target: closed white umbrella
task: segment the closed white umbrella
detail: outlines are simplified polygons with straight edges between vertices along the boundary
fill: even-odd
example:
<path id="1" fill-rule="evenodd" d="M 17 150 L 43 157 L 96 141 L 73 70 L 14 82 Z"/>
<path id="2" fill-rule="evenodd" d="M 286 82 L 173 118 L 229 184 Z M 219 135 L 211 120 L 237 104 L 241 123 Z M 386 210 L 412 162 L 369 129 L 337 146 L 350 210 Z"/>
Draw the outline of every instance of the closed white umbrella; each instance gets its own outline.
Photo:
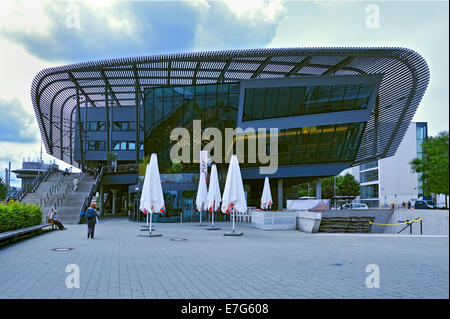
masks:
<path id="1" fill-rule="evenodd" d="M 214 226 L 214 212 L 220 210 L 220 204 L 221 200 L 220 187 L 219 185 L 217 169 L 215 164 L 213 164 L 211 170 L 210 180 L 209 185 L 207 197 L 207 210 L 212 213 L 212 223 L 210 227 L 206 228 L 208 230 L 216 230 L 221 229 Z"/>
<path id="2" fill-rule="evenodd" d="M 204 226 L 204 224 L 202 224 L 202 212 L 207 209 L 207 203 L 206 205 L 207 197 L 207 193 L 206 178 L 204 172 L 200 172 L 200 179 L 198 187 L 196 202 L 196 205 L 197 209 L 200 213 L 200 222 L 197 226 Z"/>
<path id="3" fill-rule="evenodd" d="M 270 209 L 272 204 L 273 204 L 270 187 L 269 180 L 270 179 L 266 176 L 265 178 L 263 191 L 260 204 L 262 210 L 263 209 Z"/>
<path id="4" fill-rule="evenodd" d="M 164 213 L 165 211 L 164 200 L 160 178 L 157 160 L 157 156 L 154 152 L 151 156 L 150 162 L 147 166 L 146 173 L 144 180 L 141 197 L 140 206 L 140 210 L 144 212 L 147 216 L 147 223 L 150 219 L 149 237 L 161 236 L 161 234 L 152 234 L 152 214 L 155 212 L 159 212 Z"/>
<path id="5" fill-rule="evenodd" d="M 223 213 L 233 213 L 233 229 L 231 233 L 226 233 L 223 235 L 232 236 L 238 236 L 244 234 L 241 232 L 235 232 L 234 226 L 235 222 L 235 213 L 238 212 L 243 213 L 247 211 L 247 204 L 242 180 L 238 160 L 236 155 L 232 155 L 231 161 L 229 165 L 222 201 L 221 209 Z"/>
<path id="6" fill-rule="evenodd" d="M 140 204 L 139 208 L 146 216 L 146 225 L 140 230 L 144 231 L 149 229 L 149 217 L 148 210 L 145 208 L 150 206 L 149 205 L 146 201 L 148 201 L 149 198 L 148 193 L 149 195 L 150 183 L 150 163 L 148 163 L 146 167 L 146 169 L 142 188 L 141 193 Z"/>

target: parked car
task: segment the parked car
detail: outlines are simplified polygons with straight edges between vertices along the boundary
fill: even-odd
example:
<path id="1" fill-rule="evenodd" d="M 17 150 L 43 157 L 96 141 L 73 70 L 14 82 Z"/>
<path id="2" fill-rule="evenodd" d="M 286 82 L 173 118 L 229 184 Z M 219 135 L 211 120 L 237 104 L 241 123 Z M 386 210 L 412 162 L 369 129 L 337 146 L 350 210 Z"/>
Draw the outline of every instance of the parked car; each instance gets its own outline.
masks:
<path id="1" fill-rule="evenodd" d="M 429 200 L 417 200 L 414 205 L 415 209 L 437 209 L 437 206 L 433 201 Z"/>
<path id="2" fill-rule="evenodd" d="M 360 203 L 353 203 L 349 204 L 345 204 L 338 209 L 368 209 L 368 206 L 366 204 Z"/>

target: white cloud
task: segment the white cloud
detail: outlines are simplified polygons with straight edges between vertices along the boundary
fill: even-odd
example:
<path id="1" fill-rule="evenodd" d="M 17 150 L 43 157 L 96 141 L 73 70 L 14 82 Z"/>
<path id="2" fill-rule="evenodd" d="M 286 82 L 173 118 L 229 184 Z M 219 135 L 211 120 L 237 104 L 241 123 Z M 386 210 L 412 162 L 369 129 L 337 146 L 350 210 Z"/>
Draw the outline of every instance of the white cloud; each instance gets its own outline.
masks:
<path id="1" fill-rule="evenodd" d="M 240 0 L 226 0 L 224 1 L 230 10 L 232 12 L 240 19 L 248 21 L 249 23 L 274 22 L 278 19 L 279 15 L 283 13 L 285 9 L 283 5 L 284 1 L 280 0 L 248 0 L 244 1 Z"/>

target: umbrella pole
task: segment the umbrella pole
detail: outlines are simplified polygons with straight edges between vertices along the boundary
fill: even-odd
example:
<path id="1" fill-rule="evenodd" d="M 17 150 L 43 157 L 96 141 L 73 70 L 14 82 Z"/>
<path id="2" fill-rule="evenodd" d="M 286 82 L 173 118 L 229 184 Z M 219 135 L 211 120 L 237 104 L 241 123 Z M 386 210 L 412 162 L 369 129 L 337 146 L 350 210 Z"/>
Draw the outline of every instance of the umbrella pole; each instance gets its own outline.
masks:
<path id="1" fill-rule="evenodd" d="M 151 236 L 152 230 L 152 213 L 150 213 L 151 217 L 150 215 L 150 222 L 149 233 Z"/>
<path id="2" fill-rule="evenodd" d="M 200 222 L 199 222 L 201 226 L 202 222 L 202 210 L 199 210 L 200 214 Z"/>
<path id="3" fill-rule="evenodd" d="M 214 210 L 212 213 L 212 227 L 214 227 Z"/>
<path id="4" fill-rule="evenodd" d="M 232 230 L 234 234 L 235 231 L 235 211 L 233 208 L 233 217 Z"/>

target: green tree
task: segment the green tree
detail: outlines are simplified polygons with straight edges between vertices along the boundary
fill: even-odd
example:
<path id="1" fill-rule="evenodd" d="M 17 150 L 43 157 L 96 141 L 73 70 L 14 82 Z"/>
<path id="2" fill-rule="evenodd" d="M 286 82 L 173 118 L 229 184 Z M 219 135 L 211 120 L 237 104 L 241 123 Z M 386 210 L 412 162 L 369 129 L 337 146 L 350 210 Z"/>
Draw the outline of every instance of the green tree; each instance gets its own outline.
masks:
<path id="1" fill-rule="evenodd" d="M 356 196 L 360 195 L 360 186 L 359 182 L 355 179 L 353 175 L 349 173 L 347 173 L 337 181 L 337 195 L 342 196 Z"/>
<path id="2" fill-rule="evenodd" d="M 139 176 L 145 176 L 146 168 L 150 161 L 150 156 L 148 155 L 139 160 L 138 168 L 138 172 Z"/>
<path id="3" fill-rule="evenodd" d="M 348 193 L 349 185 L 353 185 L 352 186 L 350 193 L 354 193 L 356 191 L 357 194 L 359 194 L 359 184 L 353 177 L 353 182 L 352 179 L 353 175 L 349 174 L 352 177 L 347 177 L 347 179 L 343 185 L 344 177 L 339 175 L 337 176 L 332 176 L 321 179 L 322 185 L 322 199 L 331 199 L 335 195 L 334 186 L 334 178 L 336 178 L 336 195 L 346 195 L 340 192 Z M 298 188 L 298 193 L 299 197 L 316 197 L 316 183 L 317 182 L 313 181 L 308 183 L 303 183 L 297 186 Z M 338 187 L 342 184 L 341 188 Z"/>
<path id="4" fill-rule="evenodd" d="M 422 158 L 414 158 L 410 163 L 412 172 L 421 173 L 420 177 L 423 184 L 424 193 L 429 196 L 431 193 L 438 194 L 445 194 L 445 207 L 448 208 L 447 197 L 449 194 L 449 131 L 438 132 L 437 136 L 433 137 L 427 138 L 422 145 Z"/>
<path id="5" fill-rule="evenodd" d="M 1 177 L 0 178 L 0 201 L 4 201 L 6 198 L 8 190 L 8 187 Z"/>
<path id="6" fill-rule="evenodd" d="M 165 171 L 170 174 L 177 173 L 181 173 L 184 168 L 183 164 L 181 162 L 174 160 L 170 168 Z"/>
<path id="7" fill-rule="evenodd" d="M 316 196 L 316 192 L 315 188 L 316 183 L 313 181 L 314 182 L 303 183 L 298 185 L 298 196 L 301 197 L 314 197 Z"/>

